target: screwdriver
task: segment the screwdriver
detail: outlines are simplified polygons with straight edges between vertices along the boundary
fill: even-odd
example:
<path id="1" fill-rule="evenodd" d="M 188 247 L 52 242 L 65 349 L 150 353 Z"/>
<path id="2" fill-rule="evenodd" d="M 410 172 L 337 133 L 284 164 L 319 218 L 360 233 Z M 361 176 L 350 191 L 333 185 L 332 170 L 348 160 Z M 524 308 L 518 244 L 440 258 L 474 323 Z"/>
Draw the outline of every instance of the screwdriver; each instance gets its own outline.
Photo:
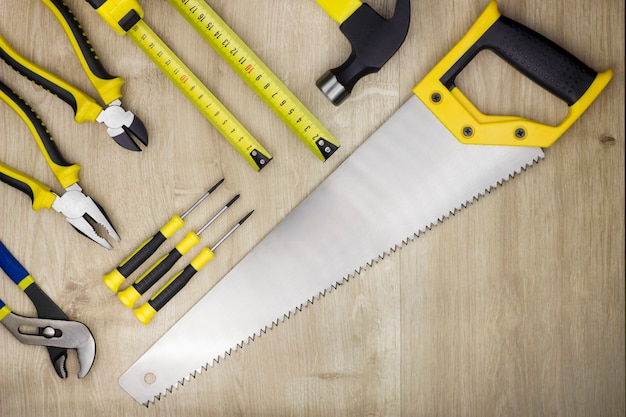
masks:
<path id="1" fill-rule="evenodd" d="M 214 258 L 216 249 L 244 223 L 251 215 L 252 215 L 254 209 L 246 215 L 219 240 L 211 249 L 204 247 L 199 255 L 194 258 L 189 265 L 175 275 L 147 302 L 138 308 L 134 310 L 134 314 L 139 321 L 145 325 L 148 325 L 155 314 L 162 308 L 190 281 L 192 277 L 210 261 Z"/>
<path id="2" fill-rule="evenodd" d="M 200 242 L 200 235 L 228 209 L 241 195 L 238 194 L 233 198 L 206 223 L 196 232 L 189 232 L 186 237 L 179 242 L 168 254 L 162 257 L 149 269 L 143 274 L 130 286 L 124 290 L 118 293 L 118 297 L 126 307 L 132 308 L 137 300 L 157 282 L 163 275 L 169 271 L 180 258 L 198 243 Z"/>
<path id="3" fill-rule="evenodd" d="M 184 219 L 224 182 L 223 177 L 185 212 L 181 216 L 174 215 L 167 224 L 166 224 L 153 236 L 144 242 L 133 252 L 114 270 L 103 277 L 104 284 L 113 292 L 117 292 L 121 284 L 141 265 L 170 237 L 178 230 L 184 226 Z"/>

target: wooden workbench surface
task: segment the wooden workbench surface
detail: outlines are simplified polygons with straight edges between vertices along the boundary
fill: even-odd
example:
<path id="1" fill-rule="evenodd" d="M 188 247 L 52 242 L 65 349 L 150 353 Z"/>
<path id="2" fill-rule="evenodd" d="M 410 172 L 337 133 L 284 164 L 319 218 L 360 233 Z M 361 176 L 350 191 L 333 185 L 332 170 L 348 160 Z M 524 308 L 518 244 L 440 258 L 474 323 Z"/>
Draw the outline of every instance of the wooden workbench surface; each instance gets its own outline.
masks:
<path id="1" fill-rule="evenodd" d="M 109 252 L 76 233 L 59 214 L 49 210 L 33 211 L 26 196 L 0 183 L 0 238 L 70 318 L 87 324 L 97 341 L 97 357 L 89 376 L 78 381 L 75 353 L 68 359 L 69 378 L 63 382 L 55 375 L 45 348 L 22 345 L 4 329 L 0 329 L 0 416 L 390 416 L 625 416 L 624 5 L 622 0 L 501 0 L 501 12 L 553 39 L 596 70 L 614 69 L 615 77 L 604 93 L 558 142 L 546 150 L 546 159 L 370 268 L 147 409 L 135 402 L 117 383 L 117 378 L 302 200 L 410 97 L 412 88 L 462 36 L 488 3 L 484 0 L 433 0 L 412 2 L 411 27 L 405 44 L 380 72 L 360 80 L 348 101 L 336 108 L 317 90 L 314 80 L 346 59 L 351 47 L 334 22 L 313 0 L 212 0 L 208 2 L 342 143 L 340 150 L 322 165 L 165 0 L 142 0 L 146 21 L 275 157 L 263 171 L 256 173 L 128 37 L 117 36 L 84 0 L 66 0 L 88 34 L 106 70 L 125 79 L 123 104 L 145 121 L 151 144 L 141 153 L 127 152 L 108 138 L 102 125 L 74 123 L 71 108 L 1 63 L 0 79 L 18 91 L 42 116 L 67 161 L 81 163 L 80 185 L 104 207 L 122 238 Z M 241 198 L 217 225 L 203 234 L 203 244 L 210 244 L 247 210 L 257 210 L 248 223 L 220 247 L 216 259 L 146 326 L 141 325 L 104 285 L 100 279 L 173 215 L 181 213 L 222 176 L 226 179 L 218 193 L 189 216 L 186 228 L 164 246 L 169 250 L 186 232 L 199 226 L 232 195 L 241 192 Z M 459 85 L 485 113 L 516 114 L 556 124 L 567 113 L 567 106 L 516 73 L 486 51 L 461 74 Z M 54 16 L 37 0 L 1 0 L 0 34 L 24 55 L 95 95 Z M 60 188 L 20 118 L 3 103 L 0 108 L 0 160 L 32 175 L 60 192 Z M 36 314 L 27 297 L 5 277 L 0 279 L 0 295 L 21 315 Z M 369 3 L 387 18 L 393 13 L 394 0 L 373 0 Z"/>

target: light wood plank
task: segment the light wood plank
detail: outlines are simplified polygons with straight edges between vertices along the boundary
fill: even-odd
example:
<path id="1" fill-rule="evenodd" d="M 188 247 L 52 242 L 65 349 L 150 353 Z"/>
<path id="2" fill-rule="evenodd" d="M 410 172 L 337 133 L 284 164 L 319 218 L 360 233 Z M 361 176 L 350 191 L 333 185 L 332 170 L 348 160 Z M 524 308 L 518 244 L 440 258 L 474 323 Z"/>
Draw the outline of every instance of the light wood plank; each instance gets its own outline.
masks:
<path id="1" fill-rule="evenodd" d="M 624 2 L 611 0 L 500 1 L 501 12 L 552 38 L 598 71 L 613 67 L 616 76 L 606 91 L 560 141 L 546 151 L 545 160 L 380 262 L 146 410 L 134 402 L 117 384 L 118 377 L 410 96 L 412 87 L 460 39 L 488 2 L 475 0 L 413 1 L 409 36 L 398 54 L 378 73 L 359 81 L 350 99 L 336 109 L 315 87 L 316 78 L 348 57 L 350 46 L 336 25 L 313 1 L 211 0 L 210 4 L 342 142 L 342 150 L 322 165 L 165 1 L 142 1 L 146 21 L 276 157 L 266 169 L 256 174 L 129 39 L 115 35 L 85 1 L 66 1 L 83 25 L 107 70 L 126 79 L 124 104 L 145 122 L 150 133 L 150 146 L 140 154 L 125 151 L 107 138 L 102 126 L 74 124 L 70 108 L 1 64 L 0 78 L 21 93 L 45 120 L 67 160 L 82 164 L 81 186 L 104 206 L 123 239 L 110 253 L 75 233 L 56 213 L 31 211 L 26 197 L 4 184 L 0 185 L 0 238 L 69 316 L 90 326 L 98 345 L 96 364 L 86 379 L 77 381 L 75 355 L 69 360 L 70 379 L 59 381 L 43 348 L 23 346 L 0 329 L 0 415 L 5 416 L 244 416 L 591 416 L 625 416 L 624 76 Z M 102 285 L 100 278 L 176 213 L 181 213 L 221 176 L 228 182 L 188 219 L 186 231 L 200 226 L 234 193 L 242 193 L 241 201 L 202 237 L 208 245 L 248 210 L 256 208 L 254 218 L 220 248 L 216 260 L 145 328 Z M 42 3 L 4 0 L 0 4 L 0 26 L 3 36 L 26 56 L 62 75 L 91 94 L 95 93 L 82 72 L 59 25 Z M 459 84 L 483 111 L 514 113 L 558 122 L 566 110 L 562 104 L 485 52 L 461 76 Z M 2 104 L 0 159 L 59 189 L 20 119 Z M 1 296 L 21 315 L 36 314 L 26 297 L 6 279 L 0 279 Z M 369 3 L 387 17 L 393 13 L 393 1 L 374 0 Z"/>

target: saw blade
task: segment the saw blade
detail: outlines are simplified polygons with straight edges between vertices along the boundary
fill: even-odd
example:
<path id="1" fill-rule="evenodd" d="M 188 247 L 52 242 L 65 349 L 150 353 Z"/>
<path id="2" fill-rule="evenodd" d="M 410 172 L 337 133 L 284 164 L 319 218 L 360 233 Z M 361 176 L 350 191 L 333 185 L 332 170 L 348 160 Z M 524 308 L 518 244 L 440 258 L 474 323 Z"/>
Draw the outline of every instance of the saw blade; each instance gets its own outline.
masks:
<path id="1" fill-rule="evenodd" d="M 549 146 L 571 126 L 598 96 L 612 78 L 612 70 L 597 73 L 556 44 L 528 28 L 500 14 L 493 0 L 467 33 L 415 88 L 413 96 L 315 190 L 132 366 L 119 378 L 120 385 L 139 402 L 146 405 L 244 345 L 353 275 L 543 158 L 542 146 Z M 481 49 L 496 49 L 498 56 L 568 104 L 570 112 L 560 124 L 551 126 L 518 117 L 482 114 L 456 86 L 455 78 Z"/>
<path id="2" fill-rule="evenodd" d="M 544 156 L 541 148 L 475 145 L 462 145 L 415 95 L 406 103 L 342 164 L 133 365 L 120 377 L 119 384 L 138 402 L 146 405 L 239 348 L 318 297 L 377 260 L 522 171 Z"/>

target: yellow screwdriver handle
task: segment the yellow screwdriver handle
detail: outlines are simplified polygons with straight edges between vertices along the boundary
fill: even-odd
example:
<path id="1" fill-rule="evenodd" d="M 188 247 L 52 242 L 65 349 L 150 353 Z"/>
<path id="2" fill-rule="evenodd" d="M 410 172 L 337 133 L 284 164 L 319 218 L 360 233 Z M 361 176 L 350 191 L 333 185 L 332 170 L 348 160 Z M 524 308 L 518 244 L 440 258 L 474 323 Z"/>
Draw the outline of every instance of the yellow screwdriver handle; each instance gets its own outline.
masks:
<path id="1" fill-rule="evenodd" d="M 194 232 L 189 232 L 186 237 L 177 244 L 175 248 L 159 259 L 130 286 L 124 290 L 119 292 L 118 297 L 122 303 L 128 308 L 132 308 L 138 299 L 167 273 L 181 257 L 197 244 L 200 242 L 200 237 Z"/>
<path id="2" fill-rule="evenodd" d="M 130 275 L 142 264 L 170 237 L 178 230 L 184 226 L 184 221 L 179 215 L 174 215 L 167 224 L 164 225 L 156 234 L 145 241 L 134 251 L 115 269 L 109 273 L 103 276 L 103 281 L 108 288 L 113 292 L 117 292 L 119 288 Z"/>
<path id="3" fill-rule="evenodd" d="M 209 262 L 214 259 L 215 255 L 214 251 L 246 221 L 252 214 L 254 209 L 246 215 L 221 238 L 211 249 L 207 248 L 203 248 L 199 255 L 196 256 L 187 267 L 175 275 L 147 302 L 140 307 L 135 309 L 134 313 L 138 320 L 147 325 L 155 314 L 166 304 L 190 281 L 193 276 Z"/>
<path id="4" fill-rule="evenodd" d="M 147 302 L 140 307 L 134 310 L 134 314 L 139 321 L 146 325 L 151 321 L 152 317 L 180 291 L 191 279 L 195 274 L 214 258 L 214 252 L 207 248 L 203 248 L 199 255 L 194 258 L 188 266 L 175 275 Z"/>

